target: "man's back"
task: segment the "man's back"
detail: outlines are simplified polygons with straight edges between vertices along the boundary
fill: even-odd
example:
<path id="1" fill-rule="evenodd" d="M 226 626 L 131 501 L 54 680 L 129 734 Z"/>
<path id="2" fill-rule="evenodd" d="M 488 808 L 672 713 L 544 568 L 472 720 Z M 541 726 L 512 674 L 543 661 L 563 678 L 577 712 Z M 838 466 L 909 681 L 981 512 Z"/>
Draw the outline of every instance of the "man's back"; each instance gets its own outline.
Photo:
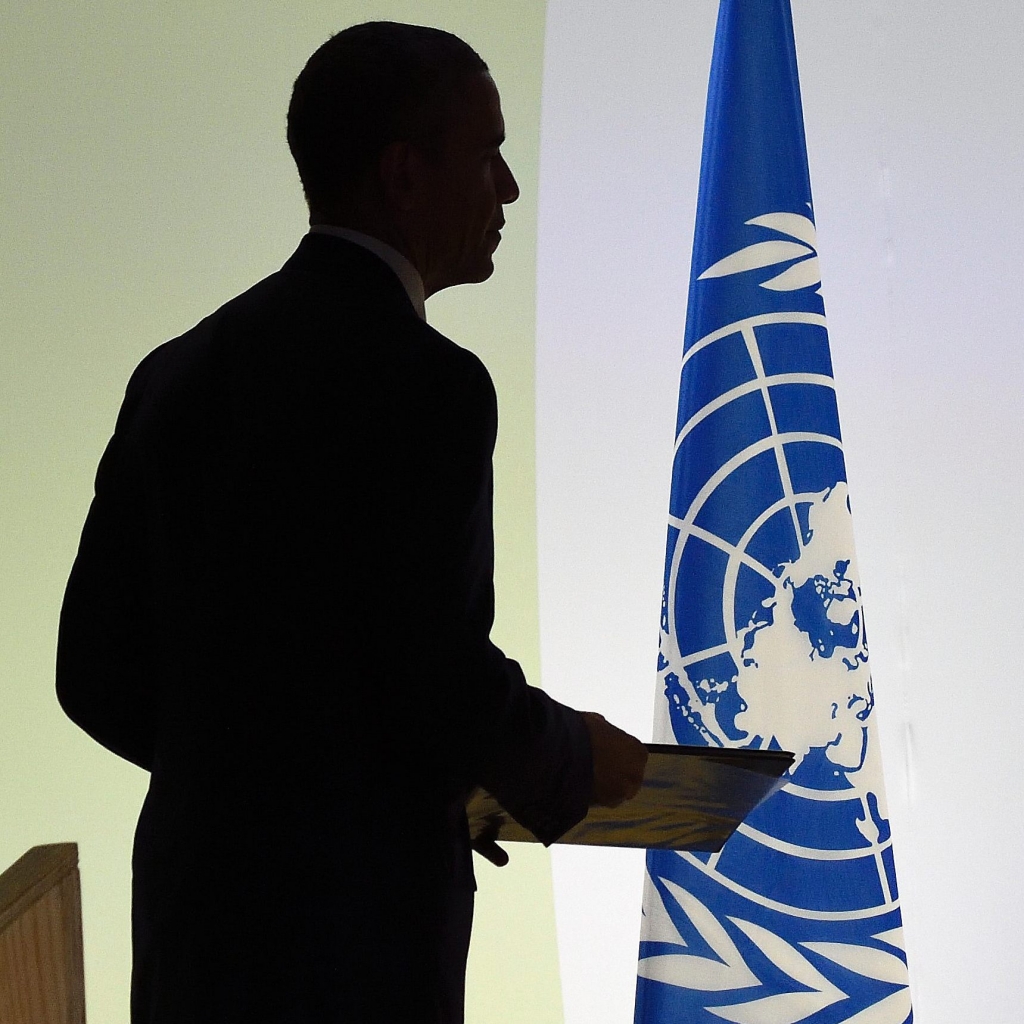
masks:
<path id="1" fill-rule="evenodd" d="M 263 737 L 225 732 L 223 719 L 243 708 L 254 725 L 281 735 L 302 678 L 306 699 L 324 702 L 286 742 L 296 755 L 312 729 L 335 737 L 350 724 L 364 730 L 369 712 L 405 716 L 420 698 L 413 684 L 404 695 L 337 683 L 338 675 L 401 678 L 423 664 L 427 622 L 450 618 L 436 607 L 477 582 L 449 577 L 478 567 L 485 592 L 489 584 L 486 548 L 454 567 L 439 548 L 456 529 L 470 530 L 489 505 L 489 452 L 494 432 L 493 394 L 479 361 L 421 324 L 386 265 L 349 243 L 311 235 L 284 269 L 220 309 L 187 334 L 150 353 L 133 376 L 115 435 L 98 475 L 96 509 L 86 531 L 149 604 L 117 606 L 112 631 L 130 614 L 137 643 L 141 624 L 161 679 L 161 736 L 147 735 L 147 721 L 111 721 L 114 736 L 146 768 L 179 767 L 176 705 L 205 705 L 211 757 L 227 744 L 242 758 L 262 747 Z M 475 611 L 488 615 L 489 594 L 474 592 Z M 102 616 L 105 591 L 83 613 Z M 199 680 L 213 672 L 221 682 L 215 694 Z M 188 721 L 188 743 L 197 743 L 195 721 Z M 189 765 L 204 750 L 188 750 Z"/>

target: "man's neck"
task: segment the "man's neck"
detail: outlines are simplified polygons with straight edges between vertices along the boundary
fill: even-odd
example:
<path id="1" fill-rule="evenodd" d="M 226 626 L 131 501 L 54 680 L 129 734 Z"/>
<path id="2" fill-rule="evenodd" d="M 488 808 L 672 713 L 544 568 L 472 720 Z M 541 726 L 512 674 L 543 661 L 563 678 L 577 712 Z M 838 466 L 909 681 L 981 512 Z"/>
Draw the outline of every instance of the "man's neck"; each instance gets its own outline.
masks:
<path id="1" fill-rule="evenodd" d="M 377 214 L 376 206 L 368 201 L 363 207 L 355 209 L 349 208 L 310 211 L 310 225 L 335 227 L 359 233 L 383 243 L 398 253 L 416 269 L 424 288 L 425 297 L 429 297 L 447 285 L 435 282 L 422 240 L 423 232 L 397 222 L 393 217 Z"/>
<path id="2" fill-rule="evenodd" d="M 332 235 L 343 238 L 370 251 L 388 265 L 399 279 L 419 317 L 425 321 L 425 292 L 422 278 L 418 270 L 405 254 L 388 242 L 368 232 L 351 227 L 334 224 L 314 222 L 310 227 L 311 233 Z"/>

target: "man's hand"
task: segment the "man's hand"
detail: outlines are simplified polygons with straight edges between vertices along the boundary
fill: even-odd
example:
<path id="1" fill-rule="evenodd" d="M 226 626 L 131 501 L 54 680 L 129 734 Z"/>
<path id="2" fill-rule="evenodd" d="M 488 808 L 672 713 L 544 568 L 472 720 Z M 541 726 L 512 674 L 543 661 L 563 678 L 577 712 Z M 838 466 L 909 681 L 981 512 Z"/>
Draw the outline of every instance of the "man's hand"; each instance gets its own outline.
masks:
<path id="1" fill-rule="evenodd" d="M 472 849 L 498 868 L 505 866 L 509 863 L 509 854 L 493 840 L 480 837 L 471 843 Z"/>
<path id="2" fill-rule="evenodd" d="M 498 825 L 492 822 L 486 825 L 476 839 L 471 842 L 472 849 L 497 867 L 502 867 L 508 864 L 509 857 L 506 851 L 497 844 L 496 840 L 499 830 Z"/>
<path id="3" fill-rule="evenodd" d="M 640 788 L 648 756 L 647 750 L 638 739 L 610 724 L 599 714 L 591 712 L 581 712 L 589 732 L 592 750 L 594 779 L 591 804 L 613 808 L 636 795 Z"/>

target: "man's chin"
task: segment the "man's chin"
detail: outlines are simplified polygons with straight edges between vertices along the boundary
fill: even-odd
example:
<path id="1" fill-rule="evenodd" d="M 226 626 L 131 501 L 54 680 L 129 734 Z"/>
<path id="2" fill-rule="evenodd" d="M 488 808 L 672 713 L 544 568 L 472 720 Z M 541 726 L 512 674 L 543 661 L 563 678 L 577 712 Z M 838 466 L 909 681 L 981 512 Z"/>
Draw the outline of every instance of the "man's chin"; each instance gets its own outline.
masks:
<path id="1" fill-rule="evenodd" d="M 441 290 L 458 285 L 467 284 L 481 283 L 487 280 L 493 275 L 495 268 L 492 258 L 489 254 L 475 261 L 470 265 L 464 265 L 451 274 L 447 282 L 431 290 L 428 294 L 433 294 Z"/>
<path id="2" fill-rule="evenodd" d="M 481 283 L 487 280 L 493 275 L 495 268 L 493 260 L 490 253 L 474 262 L 472 266 L 466 267 L 464 272 L 461 276 L 461 283 Z"/>

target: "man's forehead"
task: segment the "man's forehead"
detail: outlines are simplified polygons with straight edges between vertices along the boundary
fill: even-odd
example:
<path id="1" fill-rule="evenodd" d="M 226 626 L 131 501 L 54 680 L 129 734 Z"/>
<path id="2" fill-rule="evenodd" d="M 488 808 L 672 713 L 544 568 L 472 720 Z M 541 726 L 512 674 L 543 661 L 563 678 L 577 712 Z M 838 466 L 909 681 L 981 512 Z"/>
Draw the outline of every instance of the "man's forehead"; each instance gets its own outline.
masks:
<path id="1" fill-rule="evenodd" d="M 487 145 L 499 145 L 504 139 L 505 127 L 497 88 L 488 72 L 468 77 L 458 92 L 452 111 L 451 136 L 468 144 Z"/>

